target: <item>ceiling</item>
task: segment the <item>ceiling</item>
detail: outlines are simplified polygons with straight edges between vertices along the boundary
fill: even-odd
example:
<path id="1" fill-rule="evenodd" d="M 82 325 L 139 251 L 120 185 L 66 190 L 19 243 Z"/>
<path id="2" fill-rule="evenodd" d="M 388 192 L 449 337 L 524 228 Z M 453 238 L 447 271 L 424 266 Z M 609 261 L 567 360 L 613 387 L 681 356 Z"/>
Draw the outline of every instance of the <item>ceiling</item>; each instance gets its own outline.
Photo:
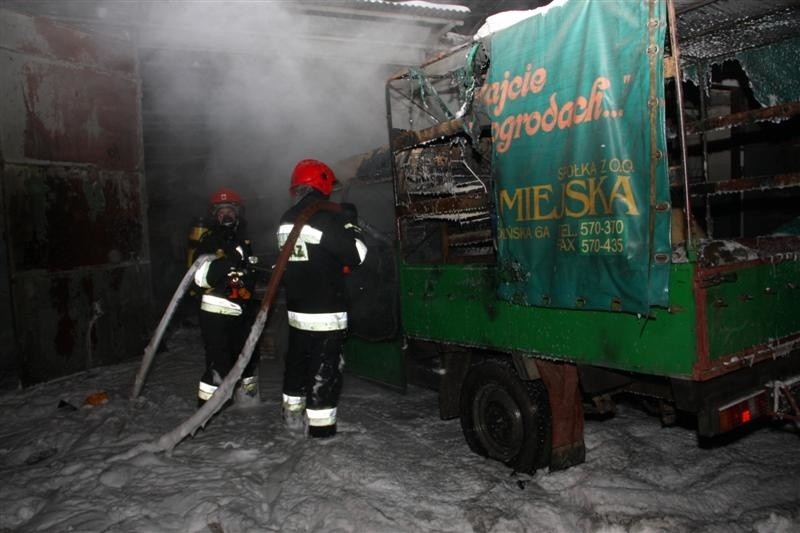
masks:
<path id="1" fill-rule="evenodd" d="M 286 42 L 301 43 L 305 55 L 315 57 L 349 54 L 361 62 L 408 66 L 422 62 L 430 53 L 449 47 L 448 35 L 452 33 L 467 35 L 479 16 L 455 5 L 438 7 L 434 4 L 422 6 L 379 0 L 280 0 L 237 2 L 220 0 L 166 1 L 56 0 L 2 0 L 2 6 L 33 15 L 40 15 L 74 27 L 115 35 L 136 42 L 139 48 L 239 54 L 254 56 L 274 54 L 275 43 Z"/>
<path id="2" fill-rule="evenodd" d="M 232 3 L 221 0 L 124 2 L 104 0 L 3 0 L 4 7 L 48 17 L 71 25 L 115 34 L 135 40 L 144 48 L 217 52 L 252 55 L 269 54 L 264 39 L 303 41 L 305 54 L 320 57 L 351 52 L 357 61 L 386 65 L 409 66 L 421 63 L 429 56 L 471 37 L 490 15 L 503 11 L 532 9 L 548 4 L 548 0 L 441 0 L 423 3 L 407 1 L 369 0 L 278 0 Z M 795 36 L 800 34 L 800 2 L 796 0 L 673 0 L 679 20 L 678 30 L 684 59 L 703 60 Z M 209 27 L 199 23 L 209 21 L 220 22 Z M 233 22 L 236 32 L 228 31 Z"/>

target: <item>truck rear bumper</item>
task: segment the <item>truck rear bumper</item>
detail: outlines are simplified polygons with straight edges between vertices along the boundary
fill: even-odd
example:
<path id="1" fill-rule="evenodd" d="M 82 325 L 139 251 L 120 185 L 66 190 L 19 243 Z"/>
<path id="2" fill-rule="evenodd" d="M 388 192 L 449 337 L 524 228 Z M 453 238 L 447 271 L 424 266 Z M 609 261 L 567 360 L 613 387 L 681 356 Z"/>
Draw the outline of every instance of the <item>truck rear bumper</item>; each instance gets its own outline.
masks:
<path id="1" fill-rule="evenodd" d="M 708 437 L 720 434 L 765 416 L 794 421 L 800 420 L 798 409 L 798 398 L 800 394 L 800 351 L 795 351 L 786 356 L 762 362 L 706 381 L 671 380 L 677 409 L 697 414 L 698 435 Z"/>

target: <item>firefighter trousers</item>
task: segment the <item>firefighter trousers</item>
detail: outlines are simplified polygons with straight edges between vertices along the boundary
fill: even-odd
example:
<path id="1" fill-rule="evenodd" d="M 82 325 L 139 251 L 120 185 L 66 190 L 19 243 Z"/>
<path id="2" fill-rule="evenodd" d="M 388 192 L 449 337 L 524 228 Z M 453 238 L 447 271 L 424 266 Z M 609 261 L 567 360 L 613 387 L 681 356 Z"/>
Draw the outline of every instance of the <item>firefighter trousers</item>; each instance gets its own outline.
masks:
<path id="1" fill-rule="evenodd" d="M 343 347 L 346 336 L 346 330 L 325 331 L 306 331 L 289 326 L 289 344 L 284 370 L 283 393 L 288 396 L 305 398 L 305 408 L 311 411 L 335 411 L 342 388 L 342 371 L 344 366 Z M 320 425 L 335 425 L 335 413 L 326 422 L 320 421 Z"/>
<path id="2" fill-rule="evenodd" d="M 215 390 L 234 365 L 244 345 L 250 330 L 250 322 L 246 319 L 246 315 L 232 316 L 209 312 L 200 310 L 199 323 L 204 344 L 206 365 L 204 374 L 201 379 L 201 391 L 204 384 Z M 243 378 L 255 376 L 259 362 L 258 352 L 256 349 L 243 373 Z"/>

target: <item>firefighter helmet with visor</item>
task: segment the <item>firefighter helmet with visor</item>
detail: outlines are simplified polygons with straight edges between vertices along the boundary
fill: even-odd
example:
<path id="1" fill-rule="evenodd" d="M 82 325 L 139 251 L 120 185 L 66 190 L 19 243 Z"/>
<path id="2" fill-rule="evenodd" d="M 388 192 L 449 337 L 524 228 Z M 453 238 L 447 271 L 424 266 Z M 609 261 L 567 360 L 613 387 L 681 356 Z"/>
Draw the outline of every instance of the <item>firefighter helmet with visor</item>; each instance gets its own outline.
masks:
<path id="1" fill-rule="evenodd" d="M 226 187 L 222 187 L 210 195 L 209 200 L 209 205 L 212 215 L 215 215 L 218 210 L 223 207 L 231 207 L 236 213 L 240 217 L 243 206 L 241 196 L 234 190 Z"/>
<path id="2" fill-rule="evenodd" d="M 294 194 L 297 188 L 301 186 L 308 186 L 317 190 L 326 196 L 330 195 L 336 180 L 335 175 L 331 168 L 324 163 L 314 159 L 304 159 L 297 163 L 293 171 L 291 178 L 290 192 Z"/>

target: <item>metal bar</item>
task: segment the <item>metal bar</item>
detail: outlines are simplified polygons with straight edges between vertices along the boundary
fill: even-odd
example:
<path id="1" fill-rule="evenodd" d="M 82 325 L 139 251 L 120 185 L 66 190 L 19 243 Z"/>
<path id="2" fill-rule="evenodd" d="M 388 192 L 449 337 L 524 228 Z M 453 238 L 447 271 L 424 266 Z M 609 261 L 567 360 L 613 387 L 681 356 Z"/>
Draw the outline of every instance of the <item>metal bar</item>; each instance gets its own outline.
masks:
<path id="1" fill-rule="evenodd" d="M 386 115 L 388 136 L 390 169 L 392 178 L 392 186 L 394 201 L 396 206 L 399 202 L 397 191 L 398 187 L 396 176 L 397 177 L 395 154 L 391 148 L 393 137 L 393 122 L 391 100 L 390 92 L 392 80 L 387 80 L 385 87 L 385 95 Z M 401 235 L 399 219 L 395 219 L 395 236 L 399 248 L 401 240 Z"/>
<path id="2" fill-rule="evenodd" d="M 437 54 L 427 61 L 416 67 L 416 68 L 423 69 L 428 66 L 443 59 L 452 55 L 465 48 L 472 46 L 472 41 L 455 46 L 455 47 Z M 409 72 L 409 68 L 403 68 L 395 74 L 390 77 L 389 80 L 397 80 L 402 79 L 408 76 Z"/>
<path id="3" fill-rule="evenodd" d="M 492 238 L 491 230 L 476 230 L 459 233 L 455 233 L 449 236 L 449 240 L 450 244 L 455 246 L 465 244 L 472 244 L 490 241 Z"/>
<path id="4" fill-rule="evenodd" d="M 695 364 L 693 375 L 693 379 L 703 381 L 742 369 L 751 367 L 759 363 L 776 359 L 778 353 L 788 353 L 800 347 L 800 338 L 795 334 L 750 347 L 734 354 L 730 354 L 703 365 Z"/>
<path id="5" fill-rule="evenodd" d="M 664 78 L 656 79 L 656 72 L 658 51 L 663 49 L 663 42 L 655 42 L 656 29 L 658 21 L 654 21 L 656 0 L 649 0 L 648 5 L 648 47 L 647 54 L 649 70 L 648 77 L 649 145 L 650 149 L 649 160 L 649 174 L 648 223 L 648 250 L 649 260 L 652 261 L 654 256 L 654 243 L 657 196 L 656 180 L 659 161 L 667 156 L 654 149 L 657 145 L 660 132 L 656 130 L 659 125 L 658 117 L 660 110 L 660 102 L 656 96 L 660 91 L 656 90 L 656 83 L 662 91 L 665 83 Z"/>
<path id="6" fill-rule="evenodd" d="M 421 105 L 415 101 L 413 95 L 408 95 L 401 90 L 397 88 L 387 84 L 388 88 L 397 93 L 404 98 L 414 106 L 421 110 L 425 114 L 434 122 L 437 123 L 440 121 L 437 118 Z M 393 125 L 390 124 L 390 130 Z"/>
<path id="7" fill-rule="evenodd" d="M 678 136 L 680 140 L 682 174 L 684 190 L 685 219 L 686 229 L 686 245 L 687 251 L 693 247 L 691 227 L 691 211 L 687 163 L 688 159 L 685 124 L 684 117 L 684 102 L 680 64 L 680 51 L 677 36 L 677 19 L 675 11 L 674 0 L 667 0 L 668 21 L 671 51 L 675 66 L 675 81 L 676 95 L 678 110 Z"/>
<path id="8" fill-rule="evenodd" d="M 718 129 L 738 127 L 762 121 L 791 118 L 800 115 L 800 101 L 768 107 L 735 113 L 725 116 L 705 119 L 688 125 L 687 132 L 693 134 L 712 131 Z"/>
<path id="9" fill-rule="evenodd" d="M 795 400 L 788 387 L 784 383 L 780 387 L 780 391 L 785 397 L 792 409 L 793 414 L 771 413 L 778 418 L 791 420 L 796 422 L 800 422 L 800 408 Z"/>
<path id="10" fill-rule="evenodd" d="M 708 140 L 705 132 L 700 133 L 701 147 L 701 153 L 703 180 L 703 184 L 709 183 L 708 166 Z M 714 231 L 713 230 L 714 223 L 711 213 L 711 201 L 710 196 L 706 196 L 705 201 L 705 210 L 706 232 L 709 238 L 713 238 Z M 699 90 L 700 98 L 700 115 L 701 121 L 707 119 L 708 107 L 705 90 L 701 83 Z"/>
<path id="11" fill-rule="evenodd" d="M 706 290 L 703 286 L 703 281 L 704 277 L 699 269 L 695 269 L 693 283 L 694 284 L 695 318 L 696 344 L 696 360 L 693 366 L 692 377 L 697 380 L 702 380 L 704 375 L 709 372 L 710 365 L 710 344 L 708 332 L 708 324 L 706 302 Z M 687 229 L 687 239 L 690 232 Z"/>
<path id="12" fill-rule="evenodd" d="M 447 13 L 447 15 L 423 15 L 419 12 L 426 8 L 410 8 L 415 12 L 409 13 L 400 13 L 396 11 L 344 7 L 333 2 L 325 2 L 321 4 L 301 4 L 296 7 L 289 7 L 293 11 L 304 14 L 322 13 L 334 15 L 342 15 L 346 18 L 354 17 L 365 18 L 385 18 L 395 20 L 405 20 L 415 22 L 421 22 L 433 25 L 448 24 L 446 25 L 460 26 L 464 24 L 463 15 L 468 14 L 461 11 L 442 8 L 436 11 Z M 363 7 L 370 7 L 370 2 L 362 2 Z M 381 4 L 375 4 L 379 9 Z M 409 9 L 407 6 L 402 9 Z M 294 3 L 289 2 L 290 6 Z"/>
<path id="13" fill-rule="evenodd" d="M 694 4 L 687 6 L 682 9 L 677 11 L 678 14 L 683 14 L 706 6 L 717 2 L 719 0 L 700 0 Z"/>
<path id="14" fill-rule="evenodd" d="M 484 207 L 488 204 L 489 199 L 486 194 L 481 194 L 459 197 L 448 197 L 417 201 L 408 204 L 398 205 L 396 209 L 397 217 L 413 215 L 422 215 L 434 213 L 451 212 L 459 210 L 465 210 L 476 209 Z"/>
<path id="15" fill-rule="evenodd" d="M 745 191 L 781 189 L 789 187 L 796 187 L 800 186 L 800 173 L 789 173 L 770 176 L 764 176 L 738 179 L 720 182 L 694 184 L 690 188 L 690 192 L 691 196 L 698 196 L 737 193 Z"/>
<path id="16" fill-rule="evenodd" d="M 391 142 L 390 150 L 397 151 L 409 148 L 437 139 L 444 137 L 448 137 L 464 131 L 464 123 L 463 119 L 454 119 L 440 123 L 432 127 L 417 131 L 405 130 L 403 132 L 395 134 Z"/>

